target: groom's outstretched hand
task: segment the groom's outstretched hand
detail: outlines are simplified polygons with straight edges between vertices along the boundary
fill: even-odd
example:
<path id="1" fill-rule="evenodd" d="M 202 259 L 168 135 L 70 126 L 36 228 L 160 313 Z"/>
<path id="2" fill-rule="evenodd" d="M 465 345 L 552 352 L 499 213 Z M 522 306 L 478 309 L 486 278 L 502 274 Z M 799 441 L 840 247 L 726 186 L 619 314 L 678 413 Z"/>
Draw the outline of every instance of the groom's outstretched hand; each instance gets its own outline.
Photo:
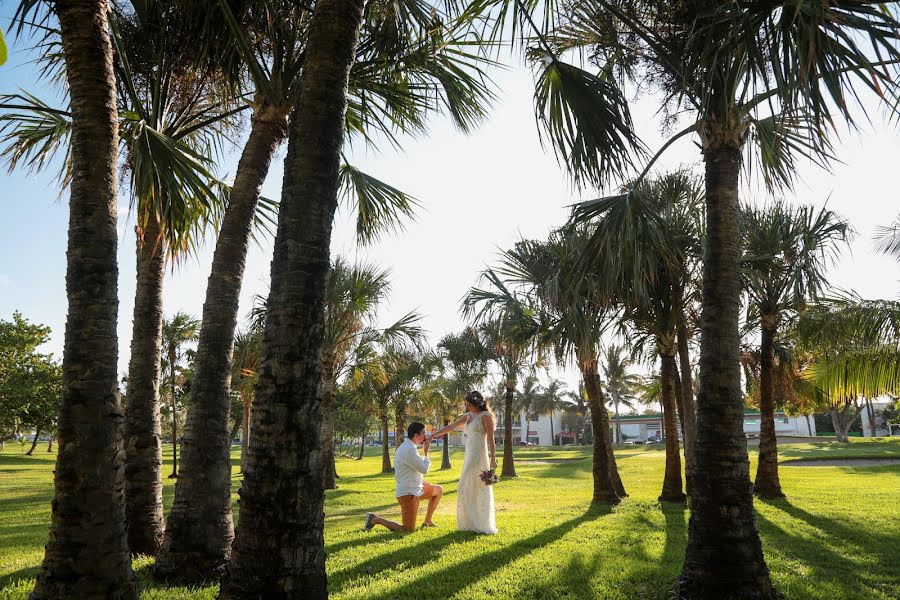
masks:
<path id="1" fill-rule="evenodd" d="M 427 455 L 430 446 L 431 440 L 427 437 L 426 437 L 423 443 L 423 452 Z"/>

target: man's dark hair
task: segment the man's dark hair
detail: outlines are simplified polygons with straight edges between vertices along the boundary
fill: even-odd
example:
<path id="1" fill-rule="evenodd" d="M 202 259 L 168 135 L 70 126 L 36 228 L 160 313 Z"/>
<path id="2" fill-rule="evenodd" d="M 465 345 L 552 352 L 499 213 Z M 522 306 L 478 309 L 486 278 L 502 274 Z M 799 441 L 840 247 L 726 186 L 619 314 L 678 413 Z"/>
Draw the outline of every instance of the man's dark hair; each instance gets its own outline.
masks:
<path id="1" fill-rule="evenodd" d="M 425 424 L 418 422 L 412 422 L 408 427 L 407 431 L 407 435 L 410 440 L 415 436 L 419 434 L 425 429 Z"/>

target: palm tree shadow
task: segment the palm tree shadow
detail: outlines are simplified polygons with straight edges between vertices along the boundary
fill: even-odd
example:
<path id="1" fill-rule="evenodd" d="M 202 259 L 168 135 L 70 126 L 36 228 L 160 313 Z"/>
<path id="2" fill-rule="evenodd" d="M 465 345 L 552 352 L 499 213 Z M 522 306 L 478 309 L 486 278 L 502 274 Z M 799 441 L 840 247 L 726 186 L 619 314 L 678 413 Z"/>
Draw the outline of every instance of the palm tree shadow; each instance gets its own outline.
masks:
<path id="1" fill-rule="evenodd" d="M 488 577 L 491 573 L 509 563 L 520 558 L 532 550 L 546 546 L 560 539 L 582 523 L 611 513 L 611 506 L 591 506 L 583 515 L 563 522 L 487 554 L 481 554 L 453 566 L 454 572 L 465 573 L 465 577 L 455 578 L 448 582 L 444 571 L 424 575 L 376 596 L 372 596 L 371 600 L 392 600 L 398 598 L 414 598 L 421 595 L 422 590 L 440 589 L 442 596 L 452 596 L 462 589 Z M 408 548 L 380 557 L 372 564 L 367 564 L 367 572 L 377 572 L 376 568 L 390 568 L 401 562 L 409 569 L 431 561 L 430 550 L 455 542 L 475 539 L 480 535 L 469 532 L 454 532 L 412 548 Z M 342 583 L 363 567 L 361 566 L 343 573 Z"/>

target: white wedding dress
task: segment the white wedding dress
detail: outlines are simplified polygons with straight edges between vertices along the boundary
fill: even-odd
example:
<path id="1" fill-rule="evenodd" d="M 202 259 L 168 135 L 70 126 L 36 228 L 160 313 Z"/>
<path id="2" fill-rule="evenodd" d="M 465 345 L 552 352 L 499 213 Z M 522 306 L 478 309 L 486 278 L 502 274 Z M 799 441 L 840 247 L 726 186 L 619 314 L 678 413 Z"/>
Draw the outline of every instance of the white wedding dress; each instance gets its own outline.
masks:
<path id="1" fill-rule="evenodd" d="M 480 478 L 481 472 L 490 469 L 486 435 L 482 418 L 483 412 L 476 415 L 469 415 L 465 428 L 466 434 L 465 455 L 458 488 L 457 511 L 457 526 L 459 531 L 472 531 L 488 534 L 497 533 L 493 492 L 493 487 L 484 484 Z"/>

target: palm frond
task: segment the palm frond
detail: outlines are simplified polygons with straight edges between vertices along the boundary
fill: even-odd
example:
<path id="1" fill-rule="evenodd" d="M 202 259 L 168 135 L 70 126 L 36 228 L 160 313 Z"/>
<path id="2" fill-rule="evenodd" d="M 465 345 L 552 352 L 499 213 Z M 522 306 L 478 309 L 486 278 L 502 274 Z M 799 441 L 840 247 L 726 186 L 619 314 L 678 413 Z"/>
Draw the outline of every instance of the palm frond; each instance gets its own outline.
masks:
<path id="1" fill-rule="evenodd" d="M 63 189 L 67 187 L 71 179 L 71 158 L 69 140 L 71 129 L 71 116 L 68 111 L 55 109 L 32 94 L 23 91 L 15 94 L 0 95 L 0 156 L 10 171 L 21 167 L 32 173 L 43 171 L 48 164 L 62 154 L 57 179 Z"/>
<path id="2" fill-rule="evenodd" d="M 357 238 L 360 243 L 367 244 L 378 240 L 382 234 L 399 231 L 404 227 L 403 218 L 414 218 L 415 209 L 420 205 L 416 199 L 394 187 L 348 164 L 343 164 L 340 173 L 340 189 L 345 200 L 357 214 Z"/>

